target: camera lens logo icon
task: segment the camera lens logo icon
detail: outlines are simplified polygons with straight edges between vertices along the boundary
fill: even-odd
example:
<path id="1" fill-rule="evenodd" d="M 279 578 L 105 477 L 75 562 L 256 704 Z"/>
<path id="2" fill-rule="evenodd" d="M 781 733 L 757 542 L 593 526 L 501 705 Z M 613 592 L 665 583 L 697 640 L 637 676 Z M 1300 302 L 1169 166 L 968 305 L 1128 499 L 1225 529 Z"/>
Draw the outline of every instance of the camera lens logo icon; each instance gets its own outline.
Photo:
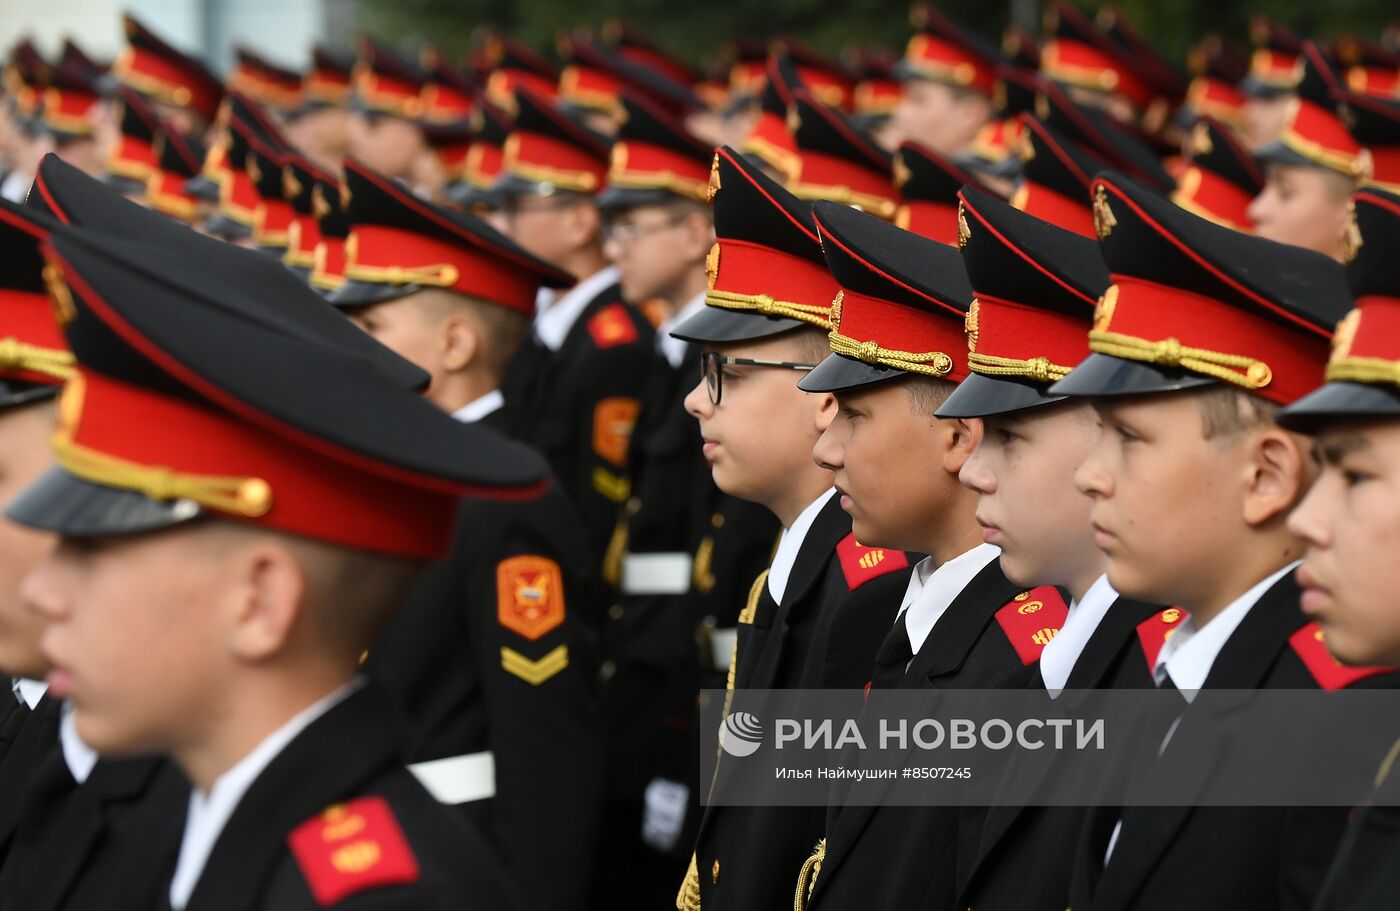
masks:
<path id="1" fill-rule="evenodd" d="M 762 742 L 763 730 L 762 724 L 756 716 L 747 712 L 734 712 L 721 722 L 719 733 L 720 744 L 724 751 L 735 757 L 746 757 L 757 751 Z"/>

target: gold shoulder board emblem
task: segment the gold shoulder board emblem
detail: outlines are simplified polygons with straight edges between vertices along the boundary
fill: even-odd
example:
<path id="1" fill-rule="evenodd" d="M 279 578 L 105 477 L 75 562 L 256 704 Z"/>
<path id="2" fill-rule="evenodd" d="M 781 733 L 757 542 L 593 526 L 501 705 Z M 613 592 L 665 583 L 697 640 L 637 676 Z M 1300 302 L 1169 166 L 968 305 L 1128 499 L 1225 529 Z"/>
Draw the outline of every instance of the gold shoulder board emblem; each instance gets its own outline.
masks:
<path id="1" fill-rule="evenodd" d="M 1105 187 L 1101 184 L 1096 187 L 1093 205 L 1093 215 L 1096 234 L 1101 241 L 1107 239 L 1117 224 L 1116 219 L 1109 204 L 1108 197 Z"/>

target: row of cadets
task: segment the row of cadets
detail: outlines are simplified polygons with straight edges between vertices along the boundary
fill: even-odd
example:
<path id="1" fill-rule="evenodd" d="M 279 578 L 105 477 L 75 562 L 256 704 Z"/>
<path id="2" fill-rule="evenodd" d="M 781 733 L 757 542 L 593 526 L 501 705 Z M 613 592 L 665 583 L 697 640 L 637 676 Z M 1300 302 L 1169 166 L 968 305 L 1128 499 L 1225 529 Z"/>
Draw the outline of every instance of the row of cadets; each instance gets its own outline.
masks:
<path id="1" fill-rule="evenodd" d="M 817 202 L 813 210 L 828 267 L 840 287 L 831 309 L 830 354 L 797 384 L 805 391 L 834 393 L 838 412 L 812 451 L 818 464 L 833 471 L 842 507 L 851 514 L 855 538 L 864 545 L 929 554 L 915 566 L 895 621 L 875 657 L 873 689 L 1022 688 L 1030 682 L 1041 651 L 1065 618 L 1066 602 L 1053 586 L 1028 589 L 1009 580 L 1001 569 L 999 547 L 985 541 L 975 518 L 977 498 L 957 477 L 981 437 L 981 422 L 931 417 L 969 374 L 962 329 L 973 297 L 956 248 L 903 231 L 867 214 L 829 202 Z M 983 810 L 881 805 L 879 782 L 859 782 L 833 791 L 821 839 L 799 872 L 794 898 L 795 907 L 844 907 L 857 903 L 950 907 L 956 893 L 959 817 L 983 815 Z M 1019 612 L 1017 607 L 1033 600 L 1041 605 L 1036 613 Z"/>
<path id="2" fill-rule="evenodd" d="M 747 689 L 858 689 L 869 680 L 869 664 L 891 622 L 910 575 L 909 556 L 895 549 L 859 545 L 833 484 L 832 471 L 813 462 L 811 451 L 837 408 L 834 395 L 802 393 L 794 381 L 826 355 L 830 305 L 839 288 L 824 262 L 810 206 L 771 180 L 757 163 L 726 147 L 715 157 L 710 184 L 717 243 L 710 257 L 706 307 L 673 329 L 673 335 L 701 346 L 702 376 L 689 388 L 684 407 L 699 423 L 715 484 L 726 493 L 759 503 L 776 517 L 784 529 L 771 563 L 751 586 L 739 623 L 726 686 L 735 707 L 762 711 L 744 696 Z M 736 807 L 712 803 L 704 812 L 691 863 L 675 904 L 684 911 L 707 907 L 769 909 L 791 898 L 791 875 L 823 833 L 823 812 L 804 807 Z"/>

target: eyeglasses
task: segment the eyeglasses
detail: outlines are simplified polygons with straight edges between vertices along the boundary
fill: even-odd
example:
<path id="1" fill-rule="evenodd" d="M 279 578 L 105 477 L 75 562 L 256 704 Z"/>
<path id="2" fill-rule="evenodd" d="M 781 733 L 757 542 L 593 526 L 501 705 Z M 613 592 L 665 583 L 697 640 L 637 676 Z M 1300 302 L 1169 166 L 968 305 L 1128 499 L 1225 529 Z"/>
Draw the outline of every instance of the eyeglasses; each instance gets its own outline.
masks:
<path id="1" fill-rule="evenodd" d="M 618 244 L 626 244 L 634 241 L 642 237 L 661 232 L 680 224 L 684 219 L 686 215 L 674 215 L 663 221 L 650 224 L 640 222 L 608 223 L 606 227 L 606 234 L 609 239 Z"/>
<path id="2" fill-rule="evenodd" d="M 716 406 L 720 405 L 723 389 L 723 378 L 722 367 L 741 366 L 762 367 L 810 371 L 817 364 L 734 357 L 722 355 L 716 352 L 704 352 L 701 357 L 701 370 L 711 403 Z"/>

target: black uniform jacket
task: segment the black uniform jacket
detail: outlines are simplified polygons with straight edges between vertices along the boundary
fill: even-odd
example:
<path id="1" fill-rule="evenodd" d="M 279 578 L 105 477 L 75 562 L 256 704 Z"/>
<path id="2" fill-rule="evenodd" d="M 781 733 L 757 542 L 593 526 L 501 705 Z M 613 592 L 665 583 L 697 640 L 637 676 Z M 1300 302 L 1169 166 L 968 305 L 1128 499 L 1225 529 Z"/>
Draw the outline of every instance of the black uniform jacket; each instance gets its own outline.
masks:
<path id="1" fill-rule="evenodd" d="M 596 566 L 601 566 L 621 508 L 631 492 L 630 442 L 646 391 L 656 372 L 658 358 L 654 349 L 654 328 L 637 312 L 623 302 L 616 283 L 599 292 L 580 314 L 557 351 L 551 351 L 536 339 L 526 343 L 511 362 L 501 388 L 508 402 L 524 410 L 530 430 L 526 440 L 540 449 L 581 517 Z"/>
<path id="2" fill-rule="evenodd" d="M 557 486 L 534 499 L 522 501 L 463 501 L 452 556 L 431 566 L 382 631 L 363 666 L 393 696 L 410 723 L 408 761 L 415 764 L 488 753 L 494 765 L 494 797 L 439 791 L 438 797 L 456 805 L 496 849 L 504 869 L 528 909 L 576 906 L 586 898 L 592 874 L 588 853 L 597 837 L 602 789 L 602 731 L 597 692 L 596 626 L 602 597 L 577 515 Z"/>
<path id="3" fill-rule="evenodd" d="M 889 784 L 875 779 L 835 789 L 827 818 L 825 851 L 807 907 L 826 909 L 865 907 L 910 909 L 951 907 L 956 893 L 958 828 L 980 824 L 981 815 L 954 807 L 880 806 L 880 794 Z M 1039 656 L 1026 642 L 1012 642 L 1011 625 L 1001 622 L 1001 611 L 1016 612 L 1016 597 L 1025 591 L 1005 578 L 998 558 L 985 566 L 951 603 L 908 666 L 899 687 L 909 689 L 1027 688 Z M 1040 616 L 1063 619 L 1065 606 L 1055 589 L 1032 590 L 1054 610 Z"/>
<path id="4" fill-rule="evenodd" d="M 960 839 L 959 878 L 961 892 L 956 905 L 961 908 L 1014 908 L 1029 911 L 1063 911 L 1067 904 L 1075 851 L 1088 808 L 1045 806 L 994 806 L 989 809 L 977 841 Z M 1165 612 L 1161 606 L 1119 597 L 1091 635 L 1066 681 L 1064 699 L 1075 698 L 1075 691 L 1102 689 L 1143 689 L 1153 687 L 1152 666 L 1166 630 L 1175 626 L 1158 618 Z M 1005 775 L 1015 776 L 1020 786 L 1048 777 L 1052 760 L 1021 753 L 1011 763 Z M 1037 673 L 1032 686 L 1044 687 Z"/>
<path id="5" fill-rule="evenodd" d="M 1345 825 L 1350 808 L 1193 806 L 1145 807 L 1100 807 L 1089 812 L 1076 855 L 1070 906 L 1077 911 L 1166 911 L 1170 909 L 1310 909 Z M 1272 585 L 1252 608 L 1219 652 L 1205 681 L 1203 690 L 1319 689 L 1323 664 L 1336 665 L 1311 635 L 1315 628 L 1299 610 L 1300 590 L 1291 573 Z M 1175 762 L 1173 744 L 1206 742 L 1218 746 L 1217 758 L 1228 754 L 1230 731 L 1229 707 L 1215 708 L 1199 698 L 1185 711 L 1162 756 L 1142 772 L 1151 776 L 1169 768 L 1185 787 L 1206 788 L 1216 762 Z M 1394 687 L 1393 673 L 1360 675 L 1354 686 Z M 1103 862 L 1114 827 L 1121 817 L 1122 827 L 1108 866 Z"/>
<path id="6" fill-rule="evenodd" d="M 258 776 L 236 807 L 216 841 L 186 907 L 186 911 L 304 911 L 327 908 L 361 911 L 447 911 L 451 909 L 498 909 L 514 907 L 493 852 L 452 810 L 439 804 L 403 766 L 404 731 L 401 718 L 387 695 L 371 683 L 352 693 L 304 729 Z"/>
<path id="7" fill-rule="evenodd" d="M 764 585 L 751 623 L 740 623 L 735 674 L 736 697 L 745 690 L 861 688 L 870 680 L 874 657 L 898 610 L 910 576 L 910 559 L 901 552 L 859 547 L 853 540 L 850 517 L 841 509 L 838 498 L 832 495 L 817 515 L 799 549 L 779 605 Z M 784 907 L 792 898 L 794 874 L 823 833 L 826 808 L 711 806 L 705 811 L 696 848 L 700 907 L 742 911 Z"/>
<path id="8" fill-rule="evenodd" d="M 189 804 L 190 784 L 174 765 L 157 758 L 100 759 L 80 786 L 74 781 L 60 749 L 53 750 L 31 779 L 22 807 L 13 846 L 0 873 L 0 907 L 8 911 L 94 911 L 117 908 L 157 908 L 164 904 Z"/>

